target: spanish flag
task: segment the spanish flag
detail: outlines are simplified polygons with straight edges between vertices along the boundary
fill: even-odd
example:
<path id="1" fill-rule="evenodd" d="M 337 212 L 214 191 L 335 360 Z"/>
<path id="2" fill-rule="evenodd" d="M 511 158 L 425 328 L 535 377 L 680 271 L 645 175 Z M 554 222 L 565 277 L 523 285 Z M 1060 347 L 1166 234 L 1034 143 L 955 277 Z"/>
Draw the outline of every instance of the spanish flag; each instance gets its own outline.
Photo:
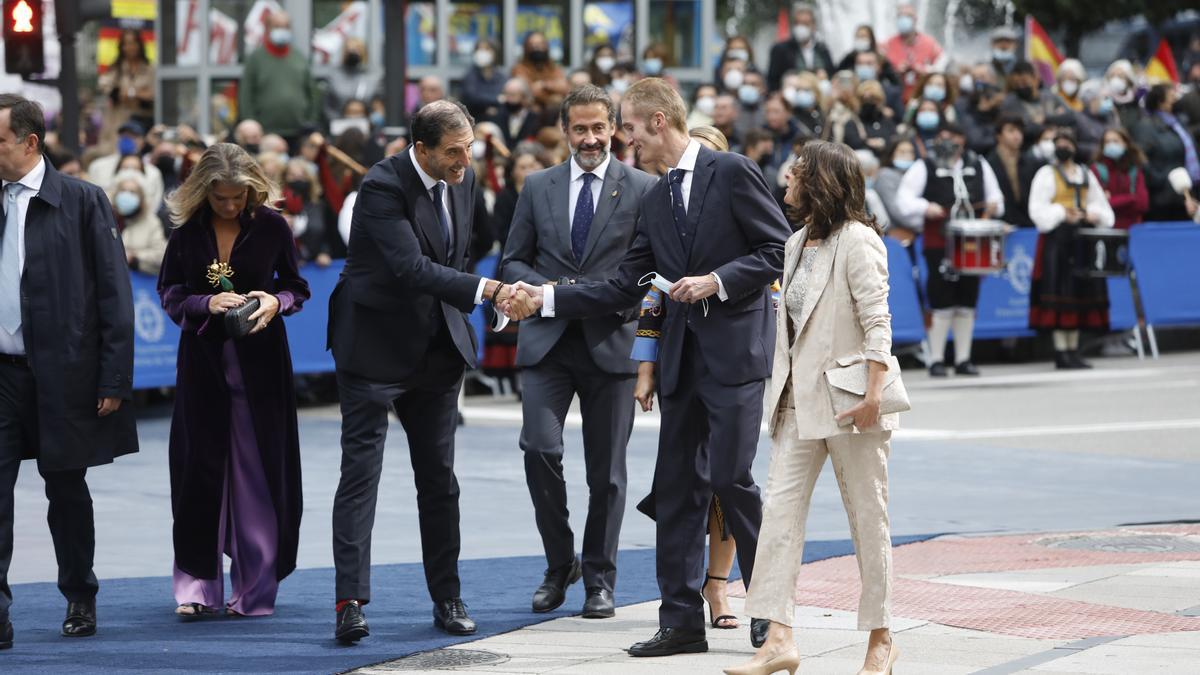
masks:
<path id="1" fill-rule="evenodd" d="M 1152 83 L 1164 83 L 1168 82 L 1176 84 L 1180 83 L 1177 67 L 1168 41 L 1164 38 L 1160 42 L 1156 52 L 1146 66 L 1145 74 L 1148 81 Z"/>
<path id="2" fill-rule="evenodd" d="M 1026 60 L 1035 66 L 1039 74 L 1042 84 L 1048 87 L 1056 82 L 1057 69 L 1064 59 L 1051 40 L 1045 30 L 1032 15 L 1027 15 L 1025 21 Z"/>

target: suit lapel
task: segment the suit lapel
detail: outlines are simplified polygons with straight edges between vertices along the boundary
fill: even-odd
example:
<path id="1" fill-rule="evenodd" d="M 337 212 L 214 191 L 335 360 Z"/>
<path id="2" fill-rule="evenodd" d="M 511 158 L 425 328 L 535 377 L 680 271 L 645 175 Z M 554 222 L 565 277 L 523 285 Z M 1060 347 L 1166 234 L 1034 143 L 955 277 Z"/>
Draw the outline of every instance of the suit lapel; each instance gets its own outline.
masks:
<path id="1" fill-rule="evenodd" d="M 808 285 L 807 291 L 799 322 L 795 330 L 795 335 L 801 335 L 815 307 L 829 282 L 838 244 L 840 240 L 841 228 L 817 247 L 816 258 L 813 264 L 812 274 L 805 281 Z M 801 248 L 797 249 L 796 260 L 800 260 L 806 240 L 801 240 Z"/>
<path id="2" fill-rule="evenodd" d="M 701 235 L 699 231 L 704 198 L 714 173 L 713 164 L 716 160 L 716 153 L 702 146 L 694 168 L 688 203 L 687 217 L 691 225 L 690 229 L 694 234 L 691 241 L 692 246 Z M 690 245 L 687 252 L 690 258 L 691 247 Z"/>
<path id="3" fill-rule="evenodd" d="M 551 218 L 551 224 L 559 238 L 562 246 L 567 253 L 565 259 L 569 261 L 578 269 L 578 263 L 574 258 L 571 237 L 571 230 L 569 208 L 570 176 L 570 165 L 569 160 L 551 170 L 549 177 L 549 188 L 547 192 Z"/>
<path id="4" fill-rule="evenodd" d="M 581 264 L 586 262 L 608 224 L 623 194 L 625 173 L 621 164 L 615 160 L 610 160 L 605 176 L 592 224 L 590 230 Z"/>
<path id="5" fill-rule="evenodd" d="M 647 202 L 642 209 L 643 217 L 647 220 L 641 225 L 648 230 L 660 230 L 659 234 L 669 242 L 671 247 L 677 254 L 682 267 L 686 267 L 688 256 L 688 251 L 685 247 L 675 224 L 671 206 L 672 199 L 669 181 L 664 174 L 646 197 Z M 660 271 L 663 262 L 659 259 Z"/>
<path id="6" fill-rule="evenodd" d="M 461 269 L 470 242 L 471 232 L 467 225 L 471 215 L 474 205 L 469 202 L 470 191 L 465 180 L 463 184 L 449 187 L 450 195 L 451 225 L 454 231 L 454 249 L 450 261 L 451 265 L 457 269 Z"/>
<path id="7" fill-rule="evenodd" d="M 413 210 L 417 228 L 425 237 L 433 254 L 431 258 L 443 264 L 447 263 L 446 256 L 447 243 L 435 210 L 433 200 L 416 170 L 415 165 L 416 160 L 410 149 L 407 157 L 397 157 L 403 182 L 408 184 L 403 186 L 406 196 L 415 197 Z"/>

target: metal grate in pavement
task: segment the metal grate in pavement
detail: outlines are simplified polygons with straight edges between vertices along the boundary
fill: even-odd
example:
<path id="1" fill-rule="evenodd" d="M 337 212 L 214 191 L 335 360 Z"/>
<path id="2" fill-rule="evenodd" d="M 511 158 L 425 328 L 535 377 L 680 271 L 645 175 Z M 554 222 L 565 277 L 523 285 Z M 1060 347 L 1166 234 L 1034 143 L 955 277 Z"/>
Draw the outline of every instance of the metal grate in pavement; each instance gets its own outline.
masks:
<path id="1" fill-rule="evenodd" d="M 1192 537 L 1168 534 L 1095 535 L 1087 534 L 1077 536 L 1049 538 L 1038 540 L 1037 544 L 1054 548 L 1096 551 L 1112 553 L 1200 553 L 1200 537 Z"/>
<path id="2" fill-rule="evenodd" d="M 479 650 L 451 649 L 442 649 L 434 651 L 424 652 L 370 667 L 371 672 L 427 671 L 433 669 L 451 669 L 471 666 L 496 665 L 509 661 L 508 655 Z"/>

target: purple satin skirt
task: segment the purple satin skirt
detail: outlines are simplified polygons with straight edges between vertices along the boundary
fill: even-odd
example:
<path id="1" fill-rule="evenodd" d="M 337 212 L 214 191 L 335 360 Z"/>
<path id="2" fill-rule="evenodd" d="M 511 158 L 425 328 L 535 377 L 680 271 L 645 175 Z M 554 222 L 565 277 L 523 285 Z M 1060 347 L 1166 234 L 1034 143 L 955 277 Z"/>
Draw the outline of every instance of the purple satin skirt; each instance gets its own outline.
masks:
<path id="1" fill-rule="evenodd" d="M 224 485 L 218 537 L 218 558 L 228 555 L 231 560 L 230 575 L 233 593 L 228 602 L 224 602 L 223 574 L 212 580 L 195 578 L 174 566 L 173 581 L 175 599 L 179 604 L 196 603 L 216 609 L 224 605 L 233 612 L 251 617 L 273 614 L 277 592 L 276 565 L 278 538 L 276 517 L 255 436 L 253 423 L 233 340 L 228 340 L 223 349 L 224 374 L 231 393 L 231 440 Z M 218 560 L 218 569 L 223 569 L 222 560 Z"/>

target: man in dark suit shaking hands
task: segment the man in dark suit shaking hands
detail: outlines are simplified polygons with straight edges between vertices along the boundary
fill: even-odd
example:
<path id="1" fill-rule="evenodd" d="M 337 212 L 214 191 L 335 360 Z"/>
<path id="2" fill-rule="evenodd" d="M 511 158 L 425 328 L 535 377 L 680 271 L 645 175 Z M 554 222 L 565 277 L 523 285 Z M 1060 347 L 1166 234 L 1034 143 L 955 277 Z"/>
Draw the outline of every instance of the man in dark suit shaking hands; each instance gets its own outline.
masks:
<path id="1" fill-rule="evenodd" d="M 626 449 L 633 423 L 636 363 L 630 357 L 636 324 L 635 316 L 614 312 L 588 319 L 532 318 L 520 327 L 516 364 L 523 368 L 523 426 L 520 439 L 527 481 L 547 559 L 546 578 L 531 600 L 533 612 L 548 612 L 563 604 L 567 587 L 583 576 L 586 593 L 584 618 L 613 617 L 617 546 L 625 507 Z M 562 104 L 561 122 L 573 155 L 566 163 L 528 176 L 518 202 L 502 260 L 503 278 L 511 282 L 574 284 L 602 280 L 614 273 L 632 241 L 638 204 L 655 183 L 655 178 L 610 158 L 610 138 L 615 129 L 615 109 L 605 90 L 586 84 L 570 92 Z M 580 396 L 589 500 L 581 560 L 575 555 L 574 536 L 568 521 L 567 497 L 562 465 L 564 420 L 575 394 Z"/>
<path id="2" fill-rule="evenodd" d="M 329 347 L 334 355 L 343 423 L 341 477 L 333 508 L 333 544 L 336 575 L 337 619 L 335 638 L 353 643 L 369 634 L 361 607 L 370 600 L 370 547 L 389 411 L 393 408 L 406 432 L 416 486 L 423 559 L 435 625 L 449 633 L 463 635 L 476 632 L 462 600 L 457 567 L 460 548 L 458 486 L 454 471 L 454 438 L 458 417 L 457 399 L 465 368 L 476 364 L 476 345 L 466 315 L 487 298 L 499 302 L 507 298 L 509 286 L 465 272 L 475 204 L 475 179 L 470 166 L 474 121 L 459 103 L 438 100 L 422 107 L 411 120 L 413 148 L 378 162 L 364 178 L 354 210 L 345 266 L 330 301 Z"/>
<path id="3" fill-rule="evenodd" d="M 615 275 L 603 282 L 566 286 L 517 284 L 520 291 L 506 309 L 516 319 L 540 309 L 542 317 L 577 318 L 627 309 L 639 302 L 645 290 L 638 283 L 653 271 L 672 284 L 660 346 L 662 423 L 655 480 L 657 519 L 657 574 L 662 598 L 659 633 L 629 649 L 633 656 L 658 656 L 707 650 L 701 593 L 704 570 L 704 535 L 711 495 L 717 494 L 738 547 L 739 567 L 748 586 L 752 574 L 761 515 L 761 498 L 751 473 L 760 431 L 765 378 L 770 375 L 775 319 L 768 285 L 781 274 L 785 242 L 791 231 L 758 168 L 743 156 L 710 151 L 688 137 L 685 105 L 677 92 L 660 78 L 646 78 L 631 86 L 621 102 L 621 120 L 631 146 L 644 164 L 663 163 L 672 168 L 640 203 L 636 237 Z M 754 620 L 751 637 L 756 646 L 765 638 L 767 621 Z"/>

